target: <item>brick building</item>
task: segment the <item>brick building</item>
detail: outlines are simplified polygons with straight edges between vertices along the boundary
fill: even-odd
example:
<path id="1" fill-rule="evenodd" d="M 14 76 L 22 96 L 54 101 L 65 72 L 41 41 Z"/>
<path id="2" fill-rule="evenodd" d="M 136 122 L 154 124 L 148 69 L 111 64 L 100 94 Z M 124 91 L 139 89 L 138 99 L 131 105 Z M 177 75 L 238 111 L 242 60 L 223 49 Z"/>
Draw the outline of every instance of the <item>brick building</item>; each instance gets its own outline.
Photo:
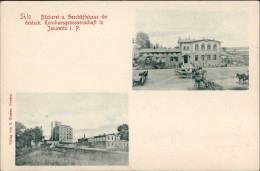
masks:
<path id="1" fill-rule="evenodd" d="M 60 122 L 54 121 L 56 122 L 51 122 L 51 140 L 55 140 L 60 142 L 71 143 L 73 142 L 73 128 L 67 125 L 62 125 L 61 122 Z"/>
<path id="2" fill-rule="evenodd" d="M 140 50 L 140 54 L 141 58 L 140 57 L 142 67 L 145 68 L 167 68 L 176 68 L 179 64 L 180 60 L 181 52 L 179 49 L 175 48 L 168 49 L 164 48 L 166 49 L 144 49 Z"/>

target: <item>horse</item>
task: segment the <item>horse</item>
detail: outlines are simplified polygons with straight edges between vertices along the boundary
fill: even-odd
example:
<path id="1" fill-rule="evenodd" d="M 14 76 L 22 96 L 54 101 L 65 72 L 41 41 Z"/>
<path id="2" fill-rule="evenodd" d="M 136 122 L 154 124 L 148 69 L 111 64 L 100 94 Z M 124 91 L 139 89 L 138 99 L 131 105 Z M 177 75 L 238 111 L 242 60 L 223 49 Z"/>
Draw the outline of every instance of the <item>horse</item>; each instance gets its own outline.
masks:
<path id="1" fill-rule="evenodd" d="M 249 75 L 245 75 L 244 73 L 243 84 L 244 84 L 247 80 L 249 85 Z"/>
<path id="2" fill-rule="evenodd" d="M 241 79 L 244 85 L 244 82 L 245 74 L 241 74 L 237 73 L 236 76 L 239 80 L 239 85 L 241 81 Z"/>
<path id="3" fill-rule="evenodd" d="M 145 77 L 145 79 L 148 75 L 148 70 L 146 71 L 144 71 L 143 74 Z"/>

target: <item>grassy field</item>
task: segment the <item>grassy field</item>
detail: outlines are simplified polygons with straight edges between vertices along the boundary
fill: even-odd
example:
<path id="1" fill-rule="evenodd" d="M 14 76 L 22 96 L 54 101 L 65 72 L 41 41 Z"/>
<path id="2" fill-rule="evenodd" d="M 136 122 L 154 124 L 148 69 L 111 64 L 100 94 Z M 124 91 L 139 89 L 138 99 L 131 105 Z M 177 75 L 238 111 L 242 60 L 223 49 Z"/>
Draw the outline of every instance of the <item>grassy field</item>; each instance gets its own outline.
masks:
<path id="1" fill-rule="evenodd" d="M 146 81 L 144 85 L 142 86 L 140 85 L 133 87 L 133 90 L 196 90 L 194 87 L 194 79 L 188 78 L 181 78 L 177 76 L 174 69 L 167 69 L 163 70 L 149 70 L 148 76 Z M 205 68 L 207 71 L 207 75 L 204 76 L 208 80 L 213 81 L 218 84 L 223 86 L 225 90 L 247 90 L 249 86 L 248 84 L 243 85 L 239 85 L 238 80 L 236 77 L 236 73 L 247 73 L 248 69 L 248 67 L 225 67 L 221 68 Z M 141 71 L 139 70 L 133 70 L 133 75 Z"/>
<path id="2" fill-rule="evenodd" d="M 16 155 L 16 165 L 35 165 L 39 166 L 58 165 L 62 166 L 63 165 L 128 165 L 128 154 L 117 154 L 105 152 L 91 151 L 83 151 L 85 152 L 73 150 L 55 149 L 43 149 L 39 148 L 37 149 L 32 149 L 34 150 L 28 149 L 26 152 L 20 153 Z"/>

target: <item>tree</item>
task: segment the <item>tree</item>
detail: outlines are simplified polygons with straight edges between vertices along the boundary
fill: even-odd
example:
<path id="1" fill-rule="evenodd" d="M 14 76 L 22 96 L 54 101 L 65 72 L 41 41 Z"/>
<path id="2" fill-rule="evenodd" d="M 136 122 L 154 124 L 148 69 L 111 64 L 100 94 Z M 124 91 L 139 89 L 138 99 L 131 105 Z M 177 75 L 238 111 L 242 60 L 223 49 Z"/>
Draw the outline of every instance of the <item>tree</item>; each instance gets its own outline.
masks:
<path id="1" fill-rule="evenodd" d="M 36 126 L 37 127 L 33 128 L 32 133 L 33 131 L 34 140 L 36 143 L 41 142 L 44 138 L 42 129 L 40 127 Z"/>
<path id="2" fill-rule="evenodd" d="M 16 121 L 15 124 L 15 133 L 16 145 L 16 149 L 17 149 L 21 148 L 25 146 L 25 143 L 23 135 L 26 128 L 25 125 L 24 125 L 20 122 Z"/>
<path id="3" fill-rule="evenodd" d="M 155 49 L 158 49 L 159 48 L 159 44 L 157 42 L 155 45 Z"/>
<path id="4" fill-rule="evenodd" d="M 127 124 L 121 124 L 123 125 L 119 125 L 117 129 L 118 133 L 119 131 L 118 135 L 119 135 L 121 140 L 125 140 L 129 141 L 129 129 Z"/>
<path id="5" fill-rule="evenodd" d="M 137 44 L 142 48 L 140 49 L 146 48 L 150 48 L 151 43 L 150 42 L 148 34 L 142 32 L 138 32 L 136 36 L 136 44 Z"/>
<path id="6" fill-rule="evenodd" d="M 37 126 L 33 128 L 28 128 L 20 122 L 15 122 L 16 138 L 16 148 L 18 149 L 22 148 L 26 146 L 31 146 L 31 142 L 34 141 L 36 144 L 44 139 L 43 132 L 41 128 Z"/>

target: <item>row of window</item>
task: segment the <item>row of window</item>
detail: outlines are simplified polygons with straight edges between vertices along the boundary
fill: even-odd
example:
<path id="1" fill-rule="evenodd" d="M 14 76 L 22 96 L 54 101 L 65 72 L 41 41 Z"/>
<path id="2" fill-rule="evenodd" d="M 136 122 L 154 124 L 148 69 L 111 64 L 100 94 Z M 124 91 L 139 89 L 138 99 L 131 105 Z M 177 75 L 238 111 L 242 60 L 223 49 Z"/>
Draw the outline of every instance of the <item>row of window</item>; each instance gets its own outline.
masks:
<path id="1" fill-rule="evenodd" d="M 183 51 L 189 51 L 189 46 L 186 47 L 185 45 L 183 48 Z M 212 50 L 211 47 L 211 46 L 209 43 L 207 46 L 207 50 Z M 199 50 L 199 46 L 197 43 L 195 46 L 195 50 Z M 203 43 L 201 46 L 201 50 L 205 50 L 205 46 Z M 217 50 L 217 46 L 215 43 L 213 46 L 213 50 Z"/>
<path id="2" fill-rule="evenodd" d="M 163 54 L 161 55 L 165 54 L 167 55 L 170 54 L 175 54 L 173 53 L 167 52 L 165 53 L 145 53 L 148 55 L 150 54 L 155 55 L 153 54 L 158 55 Z M 143 52 L 142 54 L 144 54 Z"/>
<path id="3" fill-rule="evenodd" d="M 94 138 L 94 141 L 105 141 L 106 139 L 105 135 L 104 137 L 100 137 Z M 115 140 L 115 137 L 113 136 L 107 136 L 108 140 Z"/>
<path id="4" fill-rule="evenodd" d="M 195 61 L 198 61 L 199 59 L 199 55 L 195 55 Z M 201 55 L 201 61 L 204 61 L 205 59 L 205 55 Z M 211 60 L 211 55 L 206 55 L 207 59 L 207 60 Z M 216 55 L 213 55 L 213 60 L 216 60 Z"/>
<path id="5" fill-rule="evenodd" d="M 170 57 L 170 61 L 173 62 L 175 58 L 175 61 L 178 61 L 178 57 Z"/>
<path id="6" fill-rule="evenodd" d="M 175 57 L 170 57 L 170 60 L 172 63 L 175 59 L 175 61 L 179 61 L 179 59 L 176 55 Z M 199 55 L 195 55 L 195 61 L 198 61 L 199 59 Z M 206 55 L 207 59 L 207 60 L 211 60 L 211 55 Z M 204 61 L 205 59 L 205 55 L 201 55 L 201 60 Z M 216 55 L 213 55 L 213 60 L 216 60 Z M 165 60 L 164 56 L 162 59 L 161 57 L 161 61 L 164 62 Z M 159 57 L 156 57 L 156 60 L 159 60 Z M 113 138 L 112 139 L 113 141 Z"/>

